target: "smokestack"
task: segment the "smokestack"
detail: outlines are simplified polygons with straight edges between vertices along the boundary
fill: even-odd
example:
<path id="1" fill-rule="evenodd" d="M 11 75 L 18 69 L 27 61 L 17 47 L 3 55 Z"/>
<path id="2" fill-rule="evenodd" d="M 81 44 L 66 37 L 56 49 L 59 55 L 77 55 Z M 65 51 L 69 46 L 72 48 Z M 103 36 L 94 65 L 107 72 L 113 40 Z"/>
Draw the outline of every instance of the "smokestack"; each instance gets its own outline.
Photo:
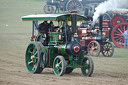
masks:
<path id="1" fill-rule="evenodd" d="M 77 12 L 76 11 L 72 11 L 71 13 L 71 17 L 72 27 L 72 32 L 73 34 L 76 33 L 77 29 Z"/>
<path id="2" fill-rule="evenodd" d="M 101 32 L 101 36 L 102 34 L 102 27 L 103 23 L 102 25 L 103 21 L 103 15 L 100 15 L 99 18 L 99 28 Z"/>

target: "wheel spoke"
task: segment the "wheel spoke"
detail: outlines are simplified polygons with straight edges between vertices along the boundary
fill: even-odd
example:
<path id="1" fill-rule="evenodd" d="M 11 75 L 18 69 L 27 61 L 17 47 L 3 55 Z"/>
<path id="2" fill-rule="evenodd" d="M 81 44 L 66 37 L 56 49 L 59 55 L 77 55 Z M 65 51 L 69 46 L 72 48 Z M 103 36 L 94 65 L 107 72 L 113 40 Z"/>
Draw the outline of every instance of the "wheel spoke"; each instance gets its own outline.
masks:
<path id="1" fill-rule="evenodd" d="M 36 63 L 38 58 L 39 57 L 35 57 L 34 59 L 34 63 Z"/>
<path id="2" fill-rule="evenodd" d="M 115 39 L 116 42 L 120 40 L 121 38 L 121 37 L 117 39 Z"/>
<path id="3" fill-rule="evenodd" d="M 125 27 L 124 25 L 123 32 L 124 34 L 125 31 Z"/>
<path id="4" fill-rule="evenodd" d="M 84 68 L 87 69 L 89 68 L 89 66 L 85 61 L 84 66 Z"/>
<path id="5" fill-rule="evenodd" d="M 62 63 L 62 61 L 61 61 L 57 64 L 61 65 Z"/>
<path id="6" fill-rule="evenodd" d="M 117 29 L 115 32 L 119 34 L 120 34 L 120 33 Z"/>
<path id="7" fill-rule="evenodd" d="M 37 52 L 33 52 L 33 55 L 36 56 L 38 52 L 36 51 Z"/>
<path id="8" fill-rule="evenodd" d="M 119 34 L 114 34 L 119 36 L 121 35 Z"/>
<path id="9" fill-rule="evenodd" d="M 118 28 L 119 32 L 122 34 L 124 33 Z"/>
<path id="10" fill-rule="evenodd" d="M 120 38 L 120 36 L 114 36 L 115 40 L 116 39 Z M 120 34 L 119 33 L 119 35 L 120 35 Z"/>
<path id="11" fill-rule="evenodd" d="M 45 63 L 45 55 L 43 53 L 43 63 Z"/>
<path id="12" fill-rule="evenodd" d="M 33 47 L 32 47 L 28 49 L 28 53 L 32 54 L 32 51 Z"/>
<path id="13" fill-rule="evenodd" d="M 33 67 L 32 70 L 33 72 L 35 69 L 35 67 Z"/>
<path id="14" fill-rule="evenodd" d="M 33 61 L 31 59 L 28 63 L 28 65 L 34 64 L 33 63 Z"/>

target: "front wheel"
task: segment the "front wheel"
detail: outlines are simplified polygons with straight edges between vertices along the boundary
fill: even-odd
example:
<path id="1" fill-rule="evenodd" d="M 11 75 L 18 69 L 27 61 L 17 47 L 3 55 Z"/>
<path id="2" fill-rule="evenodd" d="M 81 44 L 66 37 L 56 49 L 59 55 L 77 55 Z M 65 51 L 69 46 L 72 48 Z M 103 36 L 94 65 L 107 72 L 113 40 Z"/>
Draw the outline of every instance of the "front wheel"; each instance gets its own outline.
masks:
<path id="1" fill-rule="evenodd" d="M 82 65 L 83 67 L 81 69 L 83 75 L 86 76 L 91 76 L 93 72 L 94 68 L 94 64 L 92 58 L 90 57 L 84 57 L 83 62 L 82 60 Z"/>
<path id="2" fill-rule="evenodd" d="M 63 56 L 57 56 L 54 60 L 53 64 L 54 74 L 58 76 L 62 76 L 65 72 L 66 66 L 66 62 Z"/>

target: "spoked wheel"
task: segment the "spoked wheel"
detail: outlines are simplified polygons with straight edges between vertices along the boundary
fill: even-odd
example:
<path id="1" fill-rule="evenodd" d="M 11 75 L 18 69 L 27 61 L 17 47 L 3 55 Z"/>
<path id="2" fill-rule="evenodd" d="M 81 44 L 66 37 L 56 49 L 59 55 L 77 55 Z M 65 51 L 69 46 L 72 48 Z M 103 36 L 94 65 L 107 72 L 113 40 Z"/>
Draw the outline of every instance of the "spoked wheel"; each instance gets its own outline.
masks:
<path id="1" fill-rule="evenodd" d="M 53 6 L 49 5 L 45 5 L 43 8 L 44 12 L 47 14 L 51 14 L 55 11 L 54 10 Z"/>
<path id="2" fill-rule="evenodd" d="M 62 76 L 65 72 L 66 66 L 66 62 L 63 56 L 57 56 L 54 60 L 53 64 L 54 74 L 58 76 Z"/>
<path id="3" fill-rule="evenodd" d="M 92 59 L 90 58 L 92 57 L 85 57 L 82 62 L 82 66 L 83 66 L 81 69 L 82 72 L 84 76 L 91 76 L 93 72 L 94 68 L 94 64 Z"/>
<path id="4" fill-rule="evenodd" d="M 65 71 L 65 74 L 70 74 L 73 70 L 73 68 L 69 67 L 67 67 Z"/>
<path id="5" fill-rule="evenodd" d="M 76 0 L 70 0 L 66 5 L 66 9 L 68 12 L 75 11 L 80 12 L 83 8 L 83 6 L 80 1 Z"/>
<path id="6" fill-rule="evenodd" d="M 99 56 L 100 52 L 100 48 L 101 50 L 100 45 L 97 41 L 91 41 L 88 46 L 88 51 L 89 55 L 94 57 Z"/>
<path id="7" fill-rule="evenodd" d="M 112 34 L 112 39 L 115 45 L 121 48 L 124 48 L 124 39 L 123 35 L 124 33 L 128 28 L 128 23 L 122 23 L 118 25 L 113 29 Z"/>
<path id="8" fill-rule="evenodd" d="M 114 48 L 111 42 L 106 42 L 103 44 L 102 51 L 103 56 L 108 57 L 112 57 L 114 52 Z"/>
<path id="9" fill-rule="evenodd" d="M 119 24 L 122 23 L 126 22 L 126 20 L 123 16 L 119 15 L 115 15 L 111 20 L 111 26 L 114 27 Z"/>
<path id="10" fill-rule="evenodd" d="M 30 73 L 41 73 L 44 68 L 44 64 L 40 62 L 44 61 L 42 60 L 44 59 L 40 57 L 43 57 L 41 56 L 41 52 L 42 48 L 41 49 L 42 45 L 41 47 L 42 44 L 39 42 L 31 42 L 28 46 L 26 52 L 25 59 L 25 63 L 27 68 Z"/>

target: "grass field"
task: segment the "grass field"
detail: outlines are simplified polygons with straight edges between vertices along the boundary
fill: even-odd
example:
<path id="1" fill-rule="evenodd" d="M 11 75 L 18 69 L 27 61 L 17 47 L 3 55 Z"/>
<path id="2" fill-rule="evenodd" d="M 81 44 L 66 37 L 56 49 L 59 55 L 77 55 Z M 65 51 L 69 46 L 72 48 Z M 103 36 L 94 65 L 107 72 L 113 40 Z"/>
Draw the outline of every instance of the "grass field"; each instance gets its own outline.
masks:
<path id="1" fill-rule="evenodd" d="M 75 85 L 79 84 L 80 85 L 86 85 L 84 84 L 91 85 L 127 85 L 128 83 L 128 49 L 123 49 L 115 47 L 114 57 L 108 58 L 104 57 L 101 55 L 98 57 L 93 58 L 94 63 L 95 67 L 94 73 L 92 77 L 86 77 L 82 76 L 81 72 L 79 69 L 74 70 L 72 74 L 61 76 L 63 77 L 57 77 L 53 74 L 53 70 L 52 69 L 48 69 L 44 70 L 44 73 L 35 75 L 28 73 L 28 72 L 25 66 L 24 59 L 25 52 L 26 48 L 30 41 L 32 26 L 32 22 L 24 22 L 21 20 L 21 16 L 32 14 L 44 13 L 43 12 L 43 7 L 46 1 L 47 0 L 0 0 L 0 85 L 41 85 L 39 84 L 46 85 L 59 85 L 63 85 L 68 84 Z"/>

